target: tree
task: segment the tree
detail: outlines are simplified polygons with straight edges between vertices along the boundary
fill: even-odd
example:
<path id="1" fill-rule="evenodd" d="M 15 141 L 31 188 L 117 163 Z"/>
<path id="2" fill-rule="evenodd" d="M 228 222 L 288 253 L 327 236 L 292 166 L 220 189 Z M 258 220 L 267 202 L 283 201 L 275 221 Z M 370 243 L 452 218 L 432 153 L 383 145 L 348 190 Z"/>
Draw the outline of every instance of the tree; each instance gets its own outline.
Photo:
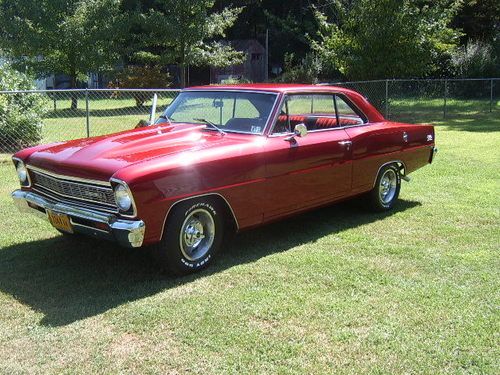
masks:
<path id="1" fill-rule="evenodd" d="M 448 27 L 460 4 L 459 0 L 439 0 L 431 2 L 419 0 L 345 0 L 333 3 L 331 13 L 336 15 L 336 23 L 330 23 L 326 15 L 318 11 L 317 18 L 320 25 L 319 38 L 312 41 L 313 49 L 319 53 L 330 68 L 339 72 L 347 79 L 368 79 L 420 77 L 439 71 L 443 55 L 449 56 L 458 43 L 460 32 Z"/>
<path id="2" fill-rule="evenodd" d="M 46 76 L 52 74 L 67 74 L 71 80 L 71 88 L 77 88 L 77 80 L 84 80 L 88 72 L 101 72 L 113 69 L 119 58 L 123 21 L 120 9 L 120 0 L 52 0 L 48 1 L 30 0 L 3 0 L 0 4 L 0 46 L 13 58 L 15 66 L 33 72 L 39 76 Z M 77 108 L 76 95 L 72 97 L 72 110 Z"/>
<path id="3" fill-rule="evenodd" d="M 147 6 L 141 6 L 135 18 L 140 20 L 140 28 L 136 38 L 140 50 L 133 54 L 134 59 L 139 62 L 151 64 L 177 64 L 180 69 L 180 78 L 182 88 L 186 83 L 186 69 L 187 65 L 224 67 L 243 62 L 243 54 L 234 50 L 229 44 L 217 41 L 216 38 L 225 37 L 226 30 L 233 25 L 242 9 L 238 8 L 225 8 L 218 12 L 211 12 L 214 5 L 214 0 L 158 0 Z"/>

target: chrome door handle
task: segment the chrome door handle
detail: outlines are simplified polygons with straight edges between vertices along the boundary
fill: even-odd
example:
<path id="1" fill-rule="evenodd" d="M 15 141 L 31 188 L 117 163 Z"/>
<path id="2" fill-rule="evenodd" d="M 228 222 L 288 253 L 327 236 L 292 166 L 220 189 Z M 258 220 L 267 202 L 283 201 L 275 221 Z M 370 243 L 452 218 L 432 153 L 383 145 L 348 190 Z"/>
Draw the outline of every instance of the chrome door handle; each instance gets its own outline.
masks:
<path id="1" fill-rule="evenodd" d="M 352 141 L 339 141 L 338 144 L 345 147 L 348 152 L 351 149 Z"/>
<path id="2" fill-rule="evenodd" d="M 346 146 L 348 148 L 352 145 L 352 141 L 339 141 L 338 144 L 344 146 Z"/>

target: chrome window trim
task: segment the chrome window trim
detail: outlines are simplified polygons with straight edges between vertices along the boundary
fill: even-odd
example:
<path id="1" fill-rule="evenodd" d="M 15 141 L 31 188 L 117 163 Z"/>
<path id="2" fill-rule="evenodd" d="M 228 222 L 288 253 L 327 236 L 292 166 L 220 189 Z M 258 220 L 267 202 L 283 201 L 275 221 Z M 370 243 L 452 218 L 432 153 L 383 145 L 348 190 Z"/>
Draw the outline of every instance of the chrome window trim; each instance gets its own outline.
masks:
<path id="1" fill-rule="evenodd" d="M 288 95 L 304 95 L 325 94 L 336 95 L 348 99 L 348 105 L 350 104 L 356 108 L 363 115 L 366 120 L 362 118 L 364 124 L 348 125 L 334 128 L 320 129 L 308 131 L 308 133 L 322 132 L 327 131 L 344 129 L 349 128 L 362 126 L 366 126 L 371 124 L 368 117 L 355 103 L 350 100 L 346 94 L 341 92 L 335 91 L 327 91 L 307 92 L 299 91 L 291 90 L 293 91 L 288 91 L 282 95 L 279 108 L 282 106 L 285 99 Z M 279 109 L 273 119 L 272 127 L 269 129 L 268 136 L 269 137 L 289 136 L 294 133 L 279 133 L 273 134 L 273 131 L 276 125 L 276 122 L 279 115 Z"/>
<path id="2" fill-rule="evenodd" d="M 127 214 L 122 212 L 119 207 L 117 203 L 116 206 L 120 215 L 121 216 L 129 218 L 135 218 L 137 215 L 137 210 L 134 197 L 130 188 L 126 182 L 120 179 L 112 177 L 110 180 L 110 183 L 113 182 L 116 184 L 120 184 L 124 186 L 127 190 L 128 194 L 130 195 L 132 206 L 132 214 Z M 114 195 L 114 188 L 111 184 L 113 193 Z"/>
<path id="3" fill-rule="evenodd" d="M 195 199 L 200 197 L 209 196 L 217 196 L 223 199 L 226 203 L 230 210 L 236 225 L 236 229 L 238 232 L 239 228 L 239 224 L 233 209 L 229 202 L 228 201 L 224 196 L 219 193 L 205 193 L 203 194 L 195 195 L 184 198 L 181 199 L 174 202 L 170 207 L 165 215 L 165 217 L 163 223 L 161 232 L 160 241 L 163 239 L 163 235 L 166 224 L 167 219 L 173 207 L 180 203 L 184 201 Z"/>
<path id="4" fill-rule="evenodd" d="M 32 185 L 31 179 L 28 168 L 27 164 L 23 163 L 25 162 L 19 158 L 15 157 L 12 157 L 12 159 L 16 169 L 16 176 L 17 174 L 17 163 L 22 163 L 25 167 L 27 171 L 27 177 L 28 183 L 27 185 L 23 185 L 19 180 L 21 186 L 26 188 L 30 188 Z"/>
<path id="5" fill-rule="evenodd" d="M 272 115 L 276 109 L 276 104 L 279 98 L 280 94 L 279 92 L 253 90 L 231 89 L 183 89 L 179 94 L 186 92 L 228 92 L 251 93 L 264 94 L 276 96 L 274 102 L 270 112 L 265 122 L 262 132 L 258 133 L 244 132 L 233 130 L 221 129 L 225 131 L 223 132 L 232 133 L 245 134 L 254 135 L 258 135 L 260 136 L 265 135 L 266 129 L 268 128 Z M 170 104 L 169 107 L 179 96 L 178 94 Z M 179 123 L 186 123 L 182 122 L 170 121 L 174 124 Z"/>
<path id="6" fill-rule="evenodd" d="M 363 123 L 365 124 L 353 125 L 348 125 L 340 127 L 331 128 L 321 129 L 312 130 L 308 131 L 308 134 L 318 133 L 332 131 L 342 130 L 350 128 L 367 126 L 371 124 L 372 123 Z M 292 135 L 295 133 L 278 133 L 274 134 L 271 134 L 267 137 L 273 138 Z"/>
<path id="7" fill-rule="evenodd" d="M 70 182 L 74 181 L 85 184 L 90 185 L 97 185 L 104 186 L 110 188 L 111 188 L 111 184 L 110 183 L 105 181 L 99 180 L 86 179 L 77 177 L 70 176 L 58 174 L 41 168 L 30 165 L 25 165 L 28 170 L 30 169 L 38 172 L 43 173 L 52 177 L 57 178 L 64 180 L 70 181 Z"/>
<path id="8" fill-rule="evenodd" d="M 73 206 L 83 209 L 99 211 L 115 214 L 119 214 L 118 208 L 115 210 L 110 207 L 112 206 L 92 205 L 87 205 L 82 201 L 68 200 L 39 189 L 35 187 L 32 187 L 31 190 L 43 196 L 54 200 L 54 201 Z"/>

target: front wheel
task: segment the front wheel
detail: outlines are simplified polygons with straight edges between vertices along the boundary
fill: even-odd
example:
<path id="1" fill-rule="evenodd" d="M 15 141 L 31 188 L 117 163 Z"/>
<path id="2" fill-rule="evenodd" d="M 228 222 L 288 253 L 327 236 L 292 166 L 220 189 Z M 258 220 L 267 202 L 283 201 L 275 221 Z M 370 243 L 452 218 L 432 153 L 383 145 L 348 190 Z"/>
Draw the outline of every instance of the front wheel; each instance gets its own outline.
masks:
<path id="1" fill-rule="evenodd" d="M 209 199 L 199 199 L 186 202 L 182 202 L 173 207 L 167 220 L 162 240 L 153 250 L 157 258 L 165 269 L 171 273 L 178 275 L 182 275 L 195 272 L 204 268 L 211 262 L 220 248 L 224 233 L 224 222 L 223 211 L 217 202 Z"/>
<path id="2" fill-rule="evenodd" d="M 369 194 L 369 200 L 371 208 L 376 211 L 386 211 L 392 209 L 396 202 L 399 196 L 401 185 L 401 179 L 397 165 L 388 165 L 381 168 L 381 169 L 377 178 L 375 186 Z"/>

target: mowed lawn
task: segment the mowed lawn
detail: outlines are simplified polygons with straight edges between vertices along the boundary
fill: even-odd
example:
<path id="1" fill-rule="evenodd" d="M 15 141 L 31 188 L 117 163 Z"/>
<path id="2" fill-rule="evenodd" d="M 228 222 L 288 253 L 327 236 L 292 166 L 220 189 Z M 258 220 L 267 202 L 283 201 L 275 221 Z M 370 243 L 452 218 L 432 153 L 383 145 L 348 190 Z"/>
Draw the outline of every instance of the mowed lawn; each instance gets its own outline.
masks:
<path id="1" fill-rule="evenodd" d="M 171 278 L 160 273 L 144 250 L 125 250 L 111 244 L 88 239 L 65 239 L 44 222 L 30 216 L 21 216 L 12 205 L 9 193 L 19 185 L 9 160 L 0 163 L 0 373 L 10 373 L 267 373 L 428 373 L 499 373 L 500 283 L 500 117 L 498 113 L 439 122 L 436 133 L 439 152 L 435 163 L 414 173 L 411 183 L 403 183 L 401 201 L 393 213 L 371 214 L 355 201 L 325 208 L 242 234 L 226 246 L 217 263 L 208 270 L 189 277 Z"/>

